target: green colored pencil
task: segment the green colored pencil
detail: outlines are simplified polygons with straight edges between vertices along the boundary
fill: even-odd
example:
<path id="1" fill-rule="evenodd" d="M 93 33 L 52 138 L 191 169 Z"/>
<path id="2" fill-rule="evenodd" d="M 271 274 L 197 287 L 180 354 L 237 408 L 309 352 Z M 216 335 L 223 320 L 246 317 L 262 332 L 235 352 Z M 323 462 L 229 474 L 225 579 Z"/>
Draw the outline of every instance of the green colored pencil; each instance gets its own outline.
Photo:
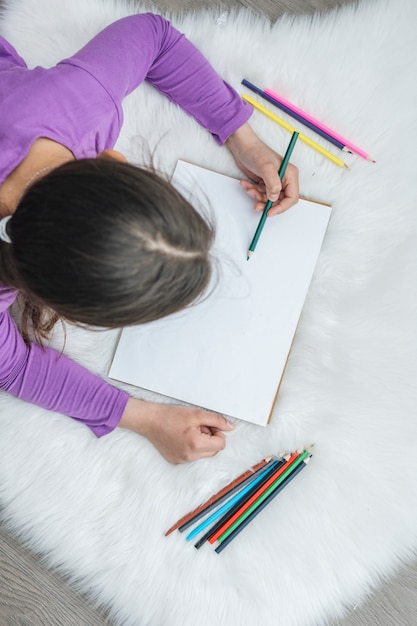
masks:
<path id="1" fill-rule="evenodd" d="M 272 202 L 268 200 L 265 206 L 261 217 L 254 235 L 248 250 L 247 260 L 249 260 L 256 247 L 263 228 L 266 221 L 269 210 L 272 206 Z M 287 149 L 282 162 L 278 171 L 278 175 L 281 181 L 284 175 L 297 139 L 300 132 L 294 131 Z"/>

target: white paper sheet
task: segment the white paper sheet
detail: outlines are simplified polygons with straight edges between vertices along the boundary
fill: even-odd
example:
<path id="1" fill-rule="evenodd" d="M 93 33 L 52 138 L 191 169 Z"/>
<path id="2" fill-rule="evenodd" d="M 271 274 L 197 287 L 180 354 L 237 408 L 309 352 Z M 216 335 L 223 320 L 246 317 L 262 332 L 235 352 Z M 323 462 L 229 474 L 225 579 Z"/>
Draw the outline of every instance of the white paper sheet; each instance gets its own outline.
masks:
<path id="1" fill-rule="evenodd" d="M 253 202 L 234 179 L 184 162 L 179 160 L 172 181 L 185 196 L 191 194 L 213 216 L 216 226 L 214 253 L 219 262 L 220 273 L 216 275 L 216 288 L 205 301 L 154 323 L 123 329 L 109 374 L 112 378 L 180 400 L 261 425 L 267 425 L 325 233 L 331 211 L 328 206 L 303 200 L 284 214 L 268 219 L 252 257 L 247 262 L 247 250 L 261 215 L 253 211 Z"/>

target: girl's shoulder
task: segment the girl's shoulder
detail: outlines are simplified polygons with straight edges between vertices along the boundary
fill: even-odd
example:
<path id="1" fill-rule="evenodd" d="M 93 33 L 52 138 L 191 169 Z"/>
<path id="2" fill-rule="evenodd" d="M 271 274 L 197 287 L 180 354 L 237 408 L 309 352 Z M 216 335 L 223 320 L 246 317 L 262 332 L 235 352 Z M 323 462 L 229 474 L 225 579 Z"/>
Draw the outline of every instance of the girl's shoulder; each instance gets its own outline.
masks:
<path id="1" fill-rule="evenodd" d="M 0 312 L 7 310 L 15 300 L 17 296 L 18 292 L 14 289 L 0 282 Z"/>

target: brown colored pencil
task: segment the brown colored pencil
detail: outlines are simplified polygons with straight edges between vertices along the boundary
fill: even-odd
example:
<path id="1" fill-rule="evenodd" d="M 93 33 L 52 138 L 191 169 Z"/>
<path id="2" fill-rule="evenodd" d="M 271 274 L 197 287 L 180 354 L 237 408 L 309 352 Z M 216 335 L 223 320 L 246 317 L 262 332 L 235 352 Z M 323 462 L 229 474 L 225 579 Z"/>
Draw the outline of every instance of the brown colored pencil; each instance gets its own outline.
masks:
<path id="1" fill-rule="evenodd" d="M 239 486 L 248 479 L 253 477 L 255 473 L 264 468 L 265 465 L 270 461 L 272 457 L 267 457 L 243 473 L 228 484 L 215 494 L 208 500 L 176 522 L 164 535 L 167 536 L 174 531 L 179 528 L 186 525 L 190 521 L 201 516 L 210 507 L 211 507 L 217 503 L 232 490 Z"/>

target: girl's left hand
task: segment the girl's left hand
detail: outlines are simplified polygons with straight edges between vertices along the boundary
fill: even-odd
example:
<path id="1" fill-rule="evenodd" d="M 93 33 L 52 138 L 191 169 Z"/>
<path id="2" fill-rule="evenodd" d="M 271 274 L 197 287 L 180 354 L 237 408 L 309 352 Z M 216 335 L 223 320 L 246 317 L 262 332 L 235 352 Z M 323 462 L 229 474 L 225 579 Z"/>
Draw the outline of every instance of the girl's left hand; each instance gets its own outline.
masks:
<path id="1" fill-rule="evenodd" d="M 254 210 L 263 211 L 267 200 L 272 200 L 273 204 L 267 215 L 272 216 L 283 212 L 297 203 L 299 195 L 298 169 L 289 163 L 282 181 L 278 178 L 278 170 L 282 161 L 281 157 L 259 139 L 259 138 L 247 122 L 227 139 L 226 145 L 231 152 L 238 166 L 249 179 L 241 181 L 241 185 L 255 201 Z"/>

